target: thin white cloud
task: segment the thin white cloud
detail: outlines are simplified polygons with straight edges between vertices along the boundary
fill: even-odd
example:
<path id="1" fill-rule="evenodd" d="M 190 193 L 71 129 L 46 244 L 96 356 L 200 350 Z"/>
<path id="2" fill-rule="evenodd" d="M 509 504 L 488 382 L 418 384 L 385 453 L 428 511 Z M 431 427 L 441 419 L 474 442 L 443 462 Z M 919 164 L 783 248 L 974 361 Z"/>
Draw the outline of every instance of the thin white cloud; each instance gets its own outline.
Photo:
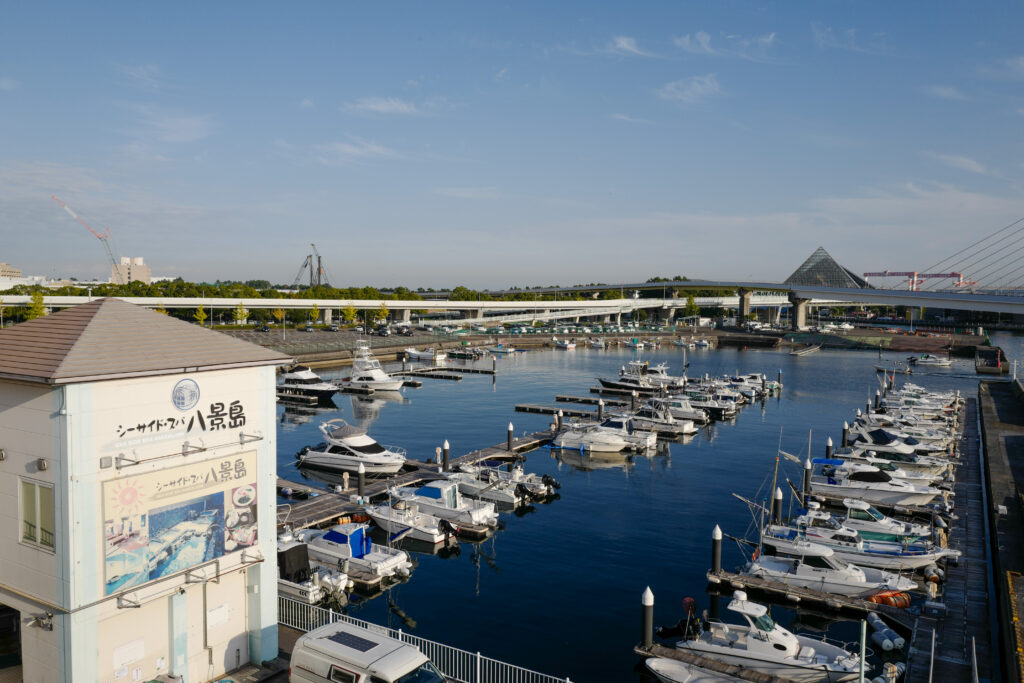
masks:
<path id="1" fill-rule="evenodd" d="M 674 39 L 675 45 L 687 52 L 694 54 L 701 54 L 712 55 L 719 54 L 711 46 L 711 36 L 707 33 L 701 30 L 696 32 L 692 37 L 688 34 Z"/>
<path id="2" fill-rule="evenodd" d="M 163 143 L 182 143 L 195 142 L 209 137 L 216 127 L 216 119 L 211 115 L 194 115 L 171 112 L 151 105 L 138 105 L 133 108 L 139 117 L 139 126 L 128 133 L 139 140 Z"/>
<path id="3" fill-rule="evenodd" d="M 653 53 L 649 52 L 638 47 L 637 43 L 635 38 L 627 36 L 615 36 L 605 47 L 605 51 L 609 53 L 637 56 L 652 57 Z"/>
<path id="4" fill-rule="evenodd" d="M 946 85 L 931 85 L 921 88 L 922 92 L 933 97 L 941 99 L 957 101 L 965 101 L 970 98 L 954 86 Z"/>
<path id="5" fill-rule="evenodd" d="M 662 99 L 678 102 L 688 106 L 695 105 L 721 94 L 721 89 L 715 73 L 691 77 L 671 82 L 663 86 L 658 93 Z"/>
<path id="6" fill-rule="evenodd" d="M 613 113 L 609 117 L 614 120 L 638 124 L 649 124 L 653 122 L 649 120 L 620 113 Z"/>
<path id="7" fill-rule="evenodd" d="M 1024 56 L 1017 56 L 1015 57 L 1004 59 L 1004 66 L 1009 74 L 1018 77 L 1024 77 Z"/>
<path id="8" fill-rule="evenodd" d="M 838 49 L 867 54 L 880 54 L 886 52 L 884 45 L 880 42 L 885 35 L 881 33 L 872 34 L 873 42 L 867 43 L 860 42 L 857 37 L 857 30 L 852 28 L 837 33 L 831 27 L 815 22 L 811 24 L 812 38 L 817 47 L 822 48 Z"/>
<path id="9" fill-rule="evenodd" d="M 343 111 L 390 115 L 394 114 L 401 115 L 417 115 L 424 112 L 414 103 L 393 97 L 365 97 L 342 106 Z"/>
<path id="10" fill-rule="evenodd" d="M 509 71 L 507 67 L 499 70 L 494 76 L 494 80 L 500 81 L 505 79 Z"/>
<path id="11" fill-rule="evenodd" d="M 738 34 L 730 34 L 723 36 L 719 48 L 712 45 L 713 36 L 702 30 L 674 38 L 674 44 L 681 49 L 690 54 L 710 56 L 738 58 L 761 62 L 769 60 L 767 50 L 774 45 L 776 38 L 775 32 L 753 37 L 745 37 Z"/>
<path id="12" fill-rule="evenodd" d="M 345 165 L 361 161 L 377 158 L 402 158 L 401 154 L 394 150 L 384 146 L 355 137 L 351 137 L 348 141 L 338 141 L 319 144 L 311 147 L 313 157 L 318 163 L 331 166 Z"/>
<path id="13" fill-rule="evenodd" d="M 504 198 L 505 194 L 497 188 L 493 187 L 449 187 L 435 189 L 435 194 L 447 197 L 462 199 L 485 200 L 491 200 Z"/>
<path id="14" fill-rule="evenodd" d="M 302 109 L 314 109 L 315 105 L 314 101 L 310 98 L 303 98 L 299 103 L 299 107 Z"/>
<path id="15" fill-rule="evenodd" d="M 117 67 L 121 74 L 127 78 L 128 84 L 140 89 L 154 91 L 162 91 L 168 89 L 168 83 L 163 77 L 158 66 L 151 64 L 141 64 L 137 65 L 124 65 Z"/>
<path id="16" fill-rule="evenodd" d="M 993 175 L 993 173 L 981 163 L 968 157 L 935 153 L 936 152 L 925 151 L 924 155 L 943 164 L 956 169 L 980 175 Z"/>
<path id="17" fill-rule="evenodd" d="M 15 80 L 11 78 L 7 77 L 0 77 L 0 91 L 9 92 L 17 89 L 20 84 Z"/>

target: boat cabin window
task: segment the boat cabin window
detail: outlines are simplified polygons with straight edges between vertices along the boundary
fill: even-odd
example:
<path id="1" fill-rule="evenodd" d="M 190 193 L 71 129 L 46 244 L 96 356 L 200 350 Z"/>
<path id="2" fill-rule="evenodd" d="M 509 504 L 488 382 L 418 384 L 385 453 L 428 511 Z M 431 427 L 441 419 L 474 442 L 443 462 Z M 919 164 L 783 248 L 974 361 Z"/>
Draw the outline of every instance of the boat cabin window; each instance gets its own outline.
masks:
<path id="1" fill-rule="evenodd" d="M 356 452 L 364 454 L 373 454 L 382 453 L 387 450 L 378 443 L 374 442 L 374 443 L 358 446 L 349 446 L 350 449 Z"/>
<path id="2" fill-rule="evenodd" d="M 873 507 L 869 507 L 866 512 L 873 518 L 878 521 L 881 521 L 885 519 L 885 515 L 884 515 Z"/>
<path id="3" fill-rule="evenodd" d="M 871 521 L 876 519 L 866 511 L 862 510 L 852 509 L 849 512 L 849 518 L 856 520 Z"/>
<path id="4" fill-rule="evenodd" d="M 610 419 L 601 424 L 602 426 L 616 429 L 622 429 L 624 425 L 622 421 L 617 419 Z"/>
<path id="5" fill-rule="evenodd" d="M 841 528 L 841 526 L 834 518 L 830 517 L 813 517 L 811 526 L 820 528 L 837 529 Z"/>
<path id="6" fill-rule="evenodd" d="M 767 632 L 772 631 L 775 625 L 775 623 L 767 613 L 754 620 L 754 624 L 757 629 Z"/>
<path id="7" fill-rule="evenodd" d="M 860 540 L 856 537 L 843 534 L 837 534 L 832 537 L 832 540 L 839 542 L 855 544 Z"/>
<path id="8" fill-rule="evenodd" d="M 802 558 L 803 565 L 804 564 L 811 567 L 826 569 L 832 569 L 831 565 L 827 562 L 825 557 L 819 556 L 806 556 Z"/>

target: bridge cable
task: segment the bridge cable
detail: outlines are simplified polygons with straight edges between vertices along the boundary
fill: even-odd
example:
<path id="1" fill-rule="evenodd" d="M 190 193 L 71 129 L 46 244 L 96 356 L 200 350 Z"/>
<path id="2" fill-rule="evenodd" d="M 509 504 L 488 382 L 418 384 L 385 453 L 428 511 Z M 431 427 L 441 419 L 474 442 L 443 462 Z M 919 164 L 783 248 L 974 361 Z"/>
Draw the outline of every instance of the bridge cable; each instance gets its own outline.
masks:
<path id="1" fill-rule="evenodd" d="M 969 270 L 971 271 L 971 279 L 981 282 L 980 273 L 985 273 L 990 271 L 992 267 L 1005 259 L 1007 255 L 997 258 L 993 258 L 999 255 L 1005 248 L 995 249 L 1008 239 L 1015 237 L 1019 233 L 1024 232 L 1024 226 L 1022 228 L 1008 234 L 996 242 L 989 246 L 986 250 L 995 250 L 993 253 L 985 255 L 963 266 L 960 270 L 963 272 Z M 1012 254 L 1021 249 L 1019 246 L 1016 250 L 1008 252 Z M 979 269 L 974 267 L 983 262 L 984 262 Z"/>
<path id="2" fill-rule="evenodd" d="M 1012 261 L 1008 264 L 1000 266 L 999 264 L 1016 255 L 1024 249 L 1024 243 L 1013 250 L 1007 250 L 1003 256 L 987 263 L 983 269 L 974 272 L 971 276 L 972 279 L 982 282 L 983 277 L 994 284 L 999 281 L 994 277 L 1004 271 L 1007 267 L 1015 265 L 1017 261 Z"/>
<path id="3" fill-rule="evenodd" d="M 956 267 L 957 263 L 963 263 L 968 259 L 989 251 L 1006 240 L 1023 231 L 1024 226 L 1020 227 L 999 239 L 966 255 L 961 261 L 953 262 L 957 257 L 994 238 L 998 235 L 1024 222 L 1024 217 L 1020 218 L 989 235 L 967 246 L 939 262 L 918 272 L 929 272 L 937 270 L 943 267 Z M 966 277 L 971 277 L 969 273 L 963 272 L 968 268 L 987 258 L 987 256 L 973 262 L 966 267 L 959 267 L 958 270 Z"/>

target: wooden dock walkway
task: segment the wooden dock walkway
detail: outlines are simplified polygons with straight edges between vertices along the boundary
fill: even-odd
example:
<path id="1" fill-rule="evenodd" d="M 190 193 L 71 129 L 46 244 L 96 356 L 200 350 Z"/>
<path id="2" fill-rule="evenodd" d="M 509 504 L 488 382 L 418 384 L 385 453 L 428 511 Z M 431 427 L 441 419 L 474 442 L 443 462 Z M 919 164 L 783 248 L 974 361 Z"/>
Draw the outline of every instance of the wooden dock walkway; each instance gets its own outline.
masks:
<path id="1" fill-rule="evenodd" d="M 554 407 L 532 404 L 516 404 L 514 410 L 518 412 L 538 414 L 556 415 L 561 410 L 563 417 L 569 417 L 590 418 L 596 420 L 597 416 L 596 412 L 587 411 L 569 408 Z"/>
<path id="2" fill-rule="evenodd" d="M 722 571 L 716 572 L 709 571 L 706 576 L 709 583 L 721 586 L 727 585 L 736 590 L 758 591 L 765 594 L 782 598 L 795 606 L 806 602 L 838 612 L 855 612 L 861 619 L 869 612 L 876 612 L 892 625 L 898 626 L 907 634 L 911 633 L 914 627 L 915 616 L 905 610 L 887 605 L 875 603 L 863 599 L 837 595 L 811 589 L 792 586 L 784 583 L 757 577 Z"/>
<path id="3" fill-rule="evenodd" d="M 310 495 L 306 500 L 296 500 L 278 506 L 277 524 L 279 528 L 286 525 L 296 529 L 335 523 L 338 518 L 363 514 L 362 506 L 351 499 L 356 495 L 357 475 L 351 474 L 349 481 L 349 489 L 339 493 L 306 483 L 292 481 L 282 478 L 277 479 L 277 489 L 287 488 Z M 534 450 L 549 442 L 553 435 L 547 430 L 513 438 L 511 452 L 506 448 L 507 442 L 481 449 L 450 459 L 450 468 L 454 470 L 461 465 L 474 465 L 487 460 L 521 459 L 523 453 Z M 389 487 L 408 486 L 444 478 L 439 464 L 408 460 L 405 467 L 410 468 L 391 478 L 367 480 L 364 489 L 364 497 L 369 500 L 385 495 Z"/>
<path id="4" fill-rule="evenodd" d="M 586 397 L 567 395 L 556 395 L 555 402 L 572 403 L 577 403 L 587 405 L 597 405 L 599 401 L 603 401 L 606 407 L 624 407 L 629 405 L 629 402 L 621 399 L 594 397 Z"/>
<path id="5" fill-rule="evenodd" d="M 949 545 L 962 551 L 957 565 L 948 564 L 940 598 L 946 616 L 930 616 L 927 608 L 917 622 L 912 638 L 908 640 L 908 667 L 904 680 L 910 683 L 922 683 L 928 681 L 971 681 L 972 663 L 976 658 L 979 678 L 985 680 L 991 679 L 996 658 L 992 640 L 988 578 L 988 559 L 986 555 L 986 525 L 977 420 L 978 408 L 976 399 L 970 398 L 967 402 L 963 421 L 964 429 L 959 445 L 960 465 L 957 471 L 956 494 L 956 519 L 952 520 L 949 532 Z M 933 631 L 935 640 L 935 660 L 933 665 L 931 658 Z"/>

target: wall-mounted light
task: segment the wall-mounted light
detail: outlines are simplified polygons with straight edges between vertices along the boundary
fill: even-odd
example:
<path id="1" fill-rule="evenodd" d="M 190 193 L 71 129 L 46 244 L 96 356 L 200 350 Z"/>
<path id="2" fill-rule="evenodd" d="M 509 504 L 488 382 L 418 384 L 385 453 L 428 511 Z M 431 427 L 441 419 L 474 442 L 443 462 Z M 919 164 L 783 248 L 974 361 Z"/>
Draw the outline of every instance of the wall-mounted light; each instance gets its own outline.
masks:
<path id="1" fill-rule="evenodd" d="M 37 458 L 37 467 L 40 471 L 44 471 L 48 469 L 48 461 L 44 458 Z"/>
<path id="2" fill-rule="evenodd" d="M 51 631 L 53 630 L 53 614 L 50 612 L 46 612 L 41 616 L 37 616 L 32 619 L 31 624 L 44 630 Z"/>
<path id="3" fill-rule="evenodd" d="M 6 459 L 6 453 L 5 449 L 0 449 L 0 462 L 5 461 Z"/>

